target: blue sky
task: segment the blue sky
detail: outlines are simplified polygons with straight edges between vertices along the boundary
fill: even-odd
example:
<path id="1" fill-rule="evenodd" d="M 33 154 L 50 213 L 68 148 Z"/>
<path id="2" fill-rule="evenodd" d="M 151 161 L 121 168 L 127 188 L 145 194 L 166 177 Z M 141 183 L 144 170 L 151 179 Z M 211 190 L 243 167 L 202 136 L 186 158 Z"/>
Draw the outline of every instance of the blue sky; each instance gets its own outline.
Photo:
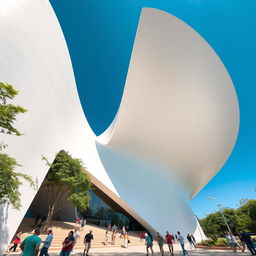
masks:
<path id="1" fill-rule="evenodd" d="M 89 122 L 96 134 L 103 132 L 113 120 L 121 99 L 133 44 L 140 13 L 142 7 L 155 7 L 166 11 L 181 19 L 192 27 L 207 40 L 222 60 L 230 75 L 234 84 L 238 97 L 240 109 L 240 129 L 237 143 L 231 156 L 225 165 L 206 187 L 191 201 L 192 209 L 200 218 L 217 209 L 214 200 L 207 200 L 207 196 L 216 196 L 224 206 L 237 207 L 240 198 L 255 198 L 256 176 L 256 121 L 255 117 L 256 109 L 256 35 L 255 31 L 256 19 L 256 0 L 250 0 L 120 0 L 50 0 L 57 15 L 66 39 L 70 53 L 79 93 L 83 108 Z"/>

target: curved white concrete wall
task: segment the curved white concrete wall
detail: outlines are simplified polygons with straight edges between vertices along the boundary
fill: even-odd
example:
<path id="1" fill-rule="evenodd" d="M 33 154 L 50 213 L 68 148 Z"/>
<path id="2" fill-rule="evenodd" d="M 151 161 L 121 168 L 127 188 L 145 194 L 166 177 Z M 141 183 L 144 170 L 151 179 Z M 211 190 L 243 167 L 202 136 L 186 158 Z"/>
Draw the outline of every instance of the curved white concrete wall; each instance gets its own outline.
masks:
<path id="1" fill-rule="evenodd" d="M 105 143 L 111 148 L 124 150 L 133 154 L 156 160 L 171 167 L 168 173 L 177 177 L 192 197 L 218 172 L 230 155 L 237 137 L 239 126 L 239 110 L 236 93 L 231 80 L 223 64 L 211 47 L 201 36 L 185 23 L 168 13 L 153 8 L 144 8 L 142 13 L 133 50 L 123 96 L 119 111 L 111 128 L 113 132 L 105 136 Z"/>
<path id="2" fill-rule="evenodd" d="M 151 8 L 143 10 L 134 48 L 123 99 L 116 121 L 110 129 L 114 130 L 112 138 L 104 135 L 109 144 L 104 146 L 95 142 L 96 138 L 85 118 L 78 96 L 68 50 L 62 32 L 52 8 L 47 0 L 1 0 L 0 5 L 0 80 L 11 84 L 21 92 L 15 101 L 29 110 L 26 114 L 20 116 L 16 126 L 26 135 L 19 137 L 1 135 L 1 140 L 9 144 L 8 153 L 17 159 L 22 166 L 19 170 L 32 176 L 40 186 L 48 170 L 41 158 L 42 154 L 52 161 L 56 153 L 62 149 L 67 150 L 75 157 L 81 158 L 88 169 L 118 202 L 123 205 L 131 215 L 140 220 L 152 230 L 177 232 L 177 228 L 184 233 L 193 233 L 196 229 L 196 222 L 191 211 L 187 205 L 188 198 L 198 191 L 218 170 L 224 163 L 231 151 L 236 138 L 238 127 L 238 108 L 235 93 L 228 75 L 217 56 L 198 34 L 179 20 L 168 14 Z M 2 251 L 10 240 L 34 197 L 35 192 L 25 184 L 21 188 L 21 196 L 22 207 L 20 211 L 0 206 L 1 230 L 0 242 Z"/>
<path id="3" fill-rule="evenodd" d="M 25 135 L 20 137 L 0 135 L 0 141 L 4 141 L 9 145 L 7 153 L 16 158 L 22 166 L 19 170 L 32 176 L 40 186 L 47 172 L 48 168 L 41 159 L 42 155 L 47 157 L 50 161 L 54 159 L 56 153 L 61 149 L 67 150 L 75 157 L 81 158 L 94 175 L 113 191 L 117 193 L 100 162 L 96 149 L 94 135 L 87 122 L 82 109 L 77 91 L 70 58 L 64 37 L 55 14 L 48 0 L 0 0 L 0 80 L 12 84 L 20 93 L 14 101 L 29 110 L 26 114 L 18 116 L 17 126 Z M 20 190 L 22 194 L 21 200 L 22 206 L 21 210 L 8 209 L 0 208 L 1 221 L 0 240 L 1 252 L 12 237 L 20 223 L 36 193 L 25 183 Z"/>

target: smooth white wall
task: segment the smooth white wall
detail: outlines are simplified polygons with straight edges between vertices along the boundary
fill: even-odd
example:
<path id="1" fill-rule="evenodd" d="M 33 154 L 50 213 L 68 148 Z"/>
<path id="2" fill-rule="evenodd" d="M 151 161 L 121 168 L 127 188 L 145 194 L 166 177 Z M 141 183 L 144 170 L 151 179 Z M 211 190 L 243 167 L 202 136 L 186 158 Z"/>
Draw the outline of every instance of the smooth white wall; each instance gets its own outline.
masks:
<path id="1" fill-rule="evenodd" d="M 171 103 L 175 100 L 176 106 L 193 106 L 182 97 L 174 98 L 173 93 L 177 96 L 193 92 L 190 87 L 192 83 L 177 84 L 181 91 L 173 90 L 174 78 L 179 82 L 179 75 L 186 77 L 190 67 L 196 63 L 187 54 L 178 66 L 180 70 L 167 69 L 175 65 L 173 53 L 180 47 L 199 44 L 204 40 L 196 34 L 196 43 L 193 43 L 195 32 L 187 28 L 185 24 L 168 14 L 157 10 L 147 9 L 143 10 L 132 57 L 123 99 L 116 121 L 116 127 L 109 127 L 114 130 L 114 135 L 107 146 L 95 145 L 96 137 L 89 127 L 80 104 L 68 51 L 62 32 L 52 8 L 47 0 L 1 0 L 0 5 L 0 80 L 11 84 L 21 92 L 14 101 L 30 110 L 26 114 L 20 115 L 16 126 L 26 135 L 19 137 L 1 135 L 1 139 L 9 145 L 8 152 L 23 166 L 17 170 L 33 176 L 39 187 L 49 169 L 41 159 L 42 154 L 52 161 L 59 150 L 67 150 L 75 157 L 81 158 L 90 172 L 116 195 L 120 197 L 120 204 L 124 198 L 127 212 L 133 212 L 133 217 L 142 218 L 154 229 L 163 233 L 167 227 L 174 233 L 175 229 L 188 230 L 191 234 L 196 228 L 196 222 L 191 218 L 193 214 L 187 205 L 188 197 L 200 189 L 216 172 L 224 162 L 230 153 L 235 140 L 238 127 L 238 108 L 232 84 L 222 64 L 206 43 L 202 44 L 203 52 L 197 52 L 199 67 L 205 66 L 205 72 L 199 72 L 195 78 L 203 76 L 205 88 L 201 87 L 203 94 L 194 95 L 192 103 L 199 97 L 200 101 L 199 109 L 204 108 L 208 101 L 212 102 L 212 112 L 204 112 L 206 116 L 200 115 L 201 119 L 196 119 L 197 115 L 192 115 L 194 133 L 189 133 L 182 137 L 168 128 L 175 127 L 176 131 L 182 131 L 192 123 L 187 121 L 187 115 L 181 115 L 185 125 L 178 119 L 180 111 L 169 112 L 175 107 Z M 1 219 L 0 254 L 4 250 L 20 223 L 36 192 L 25 183 L 20 189 L 22 207 L 20 211 L 0 206 Z M 197 135 L 197 124 L 201 124 L 199 131 L 205 132 L 213 139 L 206 142 L 211 143 L 217 141 L 213 148 L 220 151 L 214 155 L 212 149 L 208 151 L 209 161 L 205 161 L 198 139 L 190 140 L 190 136 Z M 180 34 L 174 34 L 178 27 L 184 37 L 188 31 L 190 41 L 183 40 L 184 45 L 172 44 L 171 38 Z M 212 122 L 205 124 L 204 120 L 209 115 L 218 120 L 216 128 L 218 133 L 207 133 L 207 127 L 216 123 Z M 191 184 L 183 181 L 189 169 Z M 206 172 L 196 168 L 206 163 Z M 215 76 L 220 79 L 220 83 L 212 83 Z M 211 59 L 203 59 L 209 50 Z M 193 162 L 190 162 L 189 152 L 195 157 Z M 171 154 L 174 146 L 180 150 Z M 168 132 L 173 138 L 178 137 L 172 143 Z M 219 106 L 210 96 L 218 99 Z M 228 112 L 232 118 L 225 119 Z M 193 177 L 198 177 L 198 186 Z M 197 78 L 193 84 L 197 89 Z M 183 73 L 183 63 L 187 68 Z M 215 91 L 213 85 L 221 89 Z M 163 116 L 163 106 L 167 114 Z M 160 46 L 163 52 L 157 51 Z M 225 142 L 219 144 L 220 139 Z M 171 189 L 171 196 L 167 193 Z M 175 161 L 166 161 L 167 158 Z M 197 156 L 195 152 L 202 153 Z"/>
<path id="2" fill-rule="evenodd" d="M 229 75 L 220 59 L 210 46 L 196 31 L 179 19 L 168 13 L 153 8 L 143 8 L 132 53 L 122 101 L 115 122 L 111 128 L 113 136 L 105 136 L 105 142 L 108 141 L 108 148 L 121 149 L 132 154 L 155 159 L 170 166 L 170 175 L 176 176 L 192 198 L 220 169 L 229 157 L 237 137 L 239 126 L 239 108 L 236 93 Z"/>
<path id="3" fill-rule="evenodd" d="M 51 162 L 54 158 L 56 153 L 62 149 L 67 150 L 75 157 L 81 158 L 95 176 L 116 193 L 114 188 L 99 160 L 94 142 L 95 136 L 87 122 L 82 109 L 77 91 L 70 58 L 63 34 L 56 17 L 48 0 L 0 0 L 0 81 L 10 83 L 20 92 L 14 102 L 23 106 L 29 111 L 25 114 L 19 116 L 16 125 L 24 135 L 20 137 L 0 135 L 0 141 L 4 141 L 9 145 L 7 152 L 16 159 L 23 166 L 16 170 L 32 176 L 39 187 L 49 169 L 41 159 L 45 155 Z M 14 234 L 31 202 L 36 193 L 26 183 L 20 188 L 22 206 L 20 212 L 9 207 L 8 209 L 0 208 L 1 218 L 0 252 L 4 249 Z"/>

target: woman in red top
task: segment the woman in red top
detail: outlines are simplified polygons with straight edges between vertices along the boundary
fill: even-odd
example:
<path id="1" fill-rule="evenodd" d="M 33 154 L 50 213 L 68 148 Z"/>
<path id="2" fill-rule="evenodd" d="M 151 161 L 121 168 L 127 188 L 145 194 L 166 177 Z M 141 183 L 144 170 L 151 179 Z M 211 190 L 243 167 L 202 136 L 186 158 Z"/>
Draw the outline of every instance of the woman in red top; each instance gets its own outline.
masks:
<path id="1" fill-rule="evenodd" d="M 16 234 L 14 239 L 13 242 L 14 245 L 9 249 L 10 252 L 12 249 L 14 253 L 15 252 L 17 247 L 21 240 L 20 237 L 22 233 L 23 232 L 20 232 Z"/>
<path id="2" fill-rule="evenodd" d="M 73 250 L 75 240 L 73 234 L 75 233 L 72 231 L 70 231 L 68 235 L 68 237 L 66 237 L 62 244 L 63 245 L 62 252 L 61 250 L 60 256 L 69 256 L 72 251 L 72 248 Z"/>
<path id="3" fill-rule="evenodd" d="M 172 256 L 173 254 L 174 256 L 173 249 L 173 239 L 172 234 L 171 236 L 167 230 L 166 235 L 166 239 L 169 250 Z"/>

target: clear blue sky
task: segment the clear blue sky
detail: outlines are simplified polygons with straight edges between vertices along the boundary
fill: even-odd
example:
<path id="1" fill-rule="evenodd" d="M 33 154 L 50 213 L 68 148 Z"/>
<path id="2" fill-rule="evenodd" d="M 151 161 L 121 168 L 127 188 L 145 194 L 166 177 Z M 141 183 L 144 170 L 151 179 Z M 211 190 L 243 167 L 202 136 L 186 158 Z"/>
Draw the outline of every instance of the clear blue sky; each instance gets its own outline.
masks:
<path id="1" fill-rule="evenodd" d="M 83 107 L 88 120 L 95 133 L 99 134 L 105 130 L 112 121 L 120 102 L 122 94 L 139 17 L 142 7 L 155 7 L 166 11 L 181 19 L 192 27 L 207 40 L 222 60 L 232 79 L 238 95 L 241 119 L 239 136 L 233 152 L 229 160 L 215 177 L 191 202 L 192 209 L 200 218 L 217 209 L 214 200 L 207 200 L 207 196 L 216 196 L 224 206 L 236 207 L 241 198 L 256 198 L 256 156 L 256 72 L 256 0 L 250 0 L 120 0 L 50 0 L 57 15 L 63 30 L 69 49 L 75 74 L 78 90 Z"/>

